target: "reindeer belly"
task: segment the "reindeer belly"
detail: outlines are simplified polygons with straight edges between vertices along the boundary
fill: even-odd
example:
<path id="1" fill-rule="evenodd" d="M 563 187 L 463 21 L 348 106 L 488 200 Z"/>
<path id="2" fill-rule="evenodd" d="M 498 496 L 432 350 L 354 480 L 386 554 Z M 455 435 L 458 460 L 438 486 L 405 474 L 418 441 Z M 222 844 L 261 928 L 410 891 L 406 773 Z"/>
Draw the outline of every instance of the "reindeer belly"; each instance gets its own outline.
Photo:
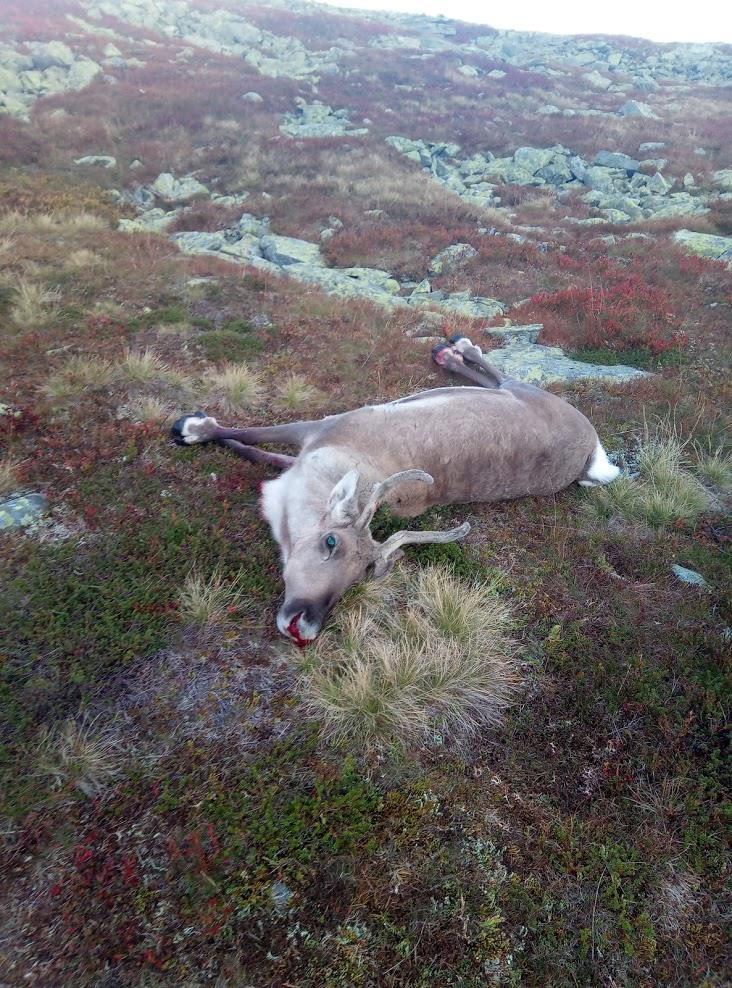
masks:
<path id="1" fill-rule="evenodd" d="M 436 389 L 392 403 L 358 409 L 335 418 L 314 444 L 344 447 L 353 452 L 353 465 L 375 480 L 412 467 L 432 474 L 434 486 L 402 485 L 389 502 L 396 515 L 410 518 L 437 504 L 495 501 L 530 495 L 549 495 L 566 487 L 581 476 L 598 440 L 594 428 L 579 411 L 559 397 L 531 386 L 510 382 L 499 390 L 468 387 Z"/>
<path id="2" fill-rule="evenodd" d="M 427 470 L 435 479 L 435 487 L 415 491 L 411 502 L 406 491 L 402 492 L 402 504 L 393 506 L 401 513 L 416 514 L 433 504 L 504 500 L 530 495 L 549 495 L 562 490 L 581 476 L 597 442 L 595 430 L 585 416 L 563 399 L 535 388 L 511 383 L 508 388 L 494 391 L 470 388 L 454 388 L 447 392 L 434 392 L 435 400 L 415 398 L 414 403 L 403 406 L 405 420 L 396 431 L 401 436 L 403 464 Z M 415 452 L 411 458 L 408 452 L 410 445 Z"/>

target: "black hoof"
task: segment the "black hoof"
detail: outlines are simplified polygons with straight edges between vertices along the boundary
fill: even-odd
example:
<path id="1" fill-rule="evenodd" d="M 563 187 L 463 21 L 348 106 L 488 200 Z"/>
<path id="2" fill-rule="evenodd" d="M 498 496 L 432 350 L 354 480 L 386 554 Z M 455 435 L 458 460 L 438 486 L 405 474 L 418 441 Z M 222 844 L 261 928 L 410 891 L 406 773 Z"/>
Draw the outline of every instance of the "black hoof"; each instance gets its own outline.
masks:
<path id="1" fill-rule="evenodd" d="M 183 431 L 186 421 L 192 418 L 206 418 L 206 413 L 197 410 L 194 414 L 183 416 L 176 420 L 172 426 L 170 432 L 171 439 L 178 445 L 186 446 L 190 445 L 184 437 Z"/>
<path id="2" fill-rule="evenodd" d="M 456 344 L 462 340 L 468 340 L 468 342 L 472 342 L 468 338 L 461 334 L 455 334 L 449 338 L 448 342 L 452 345 Z"/>
<path id="3" fill-rule="evenodd" d="M 432 359 L 437 363 L 437 356 L 442 352 L 447 349 L 451 349 L 450 344 L 441 342 L 433 345 L 431 351 Z"/>

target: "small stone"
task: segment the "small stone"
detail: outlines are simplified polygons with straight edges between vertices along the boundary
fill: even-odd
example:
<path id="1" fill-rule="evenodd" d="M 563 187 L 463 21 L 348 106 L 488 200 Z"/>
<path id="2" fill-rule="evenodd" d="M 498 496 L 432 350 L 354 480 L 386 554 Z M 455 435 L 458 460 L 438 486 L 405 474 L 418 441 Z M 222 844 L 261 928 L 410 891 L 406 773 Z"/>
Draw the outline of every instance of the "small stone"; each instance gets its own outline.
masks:
<path id="1" fill-rule="evenodd" d="M 277 880 L 270 885 L 270 893 L 273 904 L 277 913 L 281 914 L 285 913 L 290 902 L 293 897 L 293 893 L 289 887 L 281 881 Z"/>
<path id="2" fill-rule="evenodd" d="M 41 520 L 48 511 L 48 500 L 41 492 L 18 492 L 0 499 L 0 530 L 6 529 L 27 527 Z"/>
<path id="3" fill-rule="evenodd" d="M 107 169 L 116 167 L 117 161 L 116 157 L 108 155 L 89 155 L 74 159 L 74 164 L 81 166 L 94 166 L 107 168 Z"/>
<path id="4" fill-rule="evenodd" d="M 678 580 L 686 584 L 703 588 L 708 588 L 708 584 L 704 577 L 698 572 L 687 568 L 677 564 L 673 564 L 670 568 Z"/>
<path id="5" fill-rule="evenodd" d="M 242 100 L 251 103 L 263 103 L 263 97 L 258 93 L 254 91 L 250 91 L 242 95 Z"/>

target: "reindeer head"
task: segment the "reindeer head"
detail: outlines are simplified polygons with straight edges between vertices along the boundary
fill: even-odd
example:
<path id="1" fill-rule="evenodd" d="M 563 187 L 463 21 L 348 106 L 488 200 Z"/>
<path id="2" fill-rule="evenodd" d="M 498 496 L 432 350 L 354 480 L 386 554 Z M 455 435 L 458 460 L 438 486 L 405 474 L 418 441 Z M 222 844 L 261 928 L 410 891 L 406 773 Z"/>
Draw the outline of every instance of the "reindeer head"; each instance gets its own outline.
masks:
<path id="1" fill-rule="evenodd" d="M 332 489 L 323 515 L 315 529 L 299 535 L 286 548 L 283 544 L 285 600 L 277 616 L 278 629 L 299 645 L 305 645 L 317 636 L 329 612 L 349 587 L 370 575 L 377 579 L 386 575 L 400 556 L 402 545 L 413 543 L 444 543 L 463 538 L 471 528 L 467 523 L 446 532 L 398 532 L 382 543 L 374 542 L 369 527 L 374 513 L 391 489 L 405 482 L 433 483 L 433 477 L 419 469 L 402 471 L 375 485 L 363 503 L 358 470 L 350 470 Z"/>

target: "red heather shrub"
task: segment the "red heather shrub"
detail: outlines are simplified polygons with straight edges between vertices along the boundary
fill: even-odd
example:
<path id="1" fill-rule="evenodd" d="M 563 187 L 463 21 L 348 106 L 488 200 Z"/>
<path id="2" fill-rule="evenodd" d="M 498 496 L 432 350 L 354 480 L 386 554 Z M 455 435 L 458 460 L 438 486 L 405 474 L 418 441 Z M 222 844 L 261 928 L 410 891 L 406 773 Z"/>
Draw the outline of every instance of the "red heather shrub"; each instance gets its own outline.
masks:
<path id="1" fill-rule="evenodd" d="M 48 41 L 62 39 L 70 27 L 66 14 L 83 16 L 84 12 L 80 5 L 72 0 L 4 0 L 0 6 L 0 35 L 4 41 L 17 39 L 23 41 Z"/>
<path id="2" fill-rule="evenodd" d="M 664 291 L 647 283 L 640 275 L 619 269 L 614 272 L 606 271 L 602 283 L 582 287 L 577 286 L 557 291 L 535 295 L 524 309 L 545 324 L 544 334 L 546 341 L 574 348 L 604 348 L 617 351 L 633 348 L 649 348 L 654 355 L 685 344 L 686 339 L 680 328 L 680 316 L 670 310 L 671 303 Z"/>
<path id="3" fill-rule="evenodd" d="M 35 135 L 31 134 L 27 125 L 4 114 L 0 114 L 0 166 L 10 165 L 15 166 L 35 164 L 40 160 L 41 150 L 41 142 Z"/>

